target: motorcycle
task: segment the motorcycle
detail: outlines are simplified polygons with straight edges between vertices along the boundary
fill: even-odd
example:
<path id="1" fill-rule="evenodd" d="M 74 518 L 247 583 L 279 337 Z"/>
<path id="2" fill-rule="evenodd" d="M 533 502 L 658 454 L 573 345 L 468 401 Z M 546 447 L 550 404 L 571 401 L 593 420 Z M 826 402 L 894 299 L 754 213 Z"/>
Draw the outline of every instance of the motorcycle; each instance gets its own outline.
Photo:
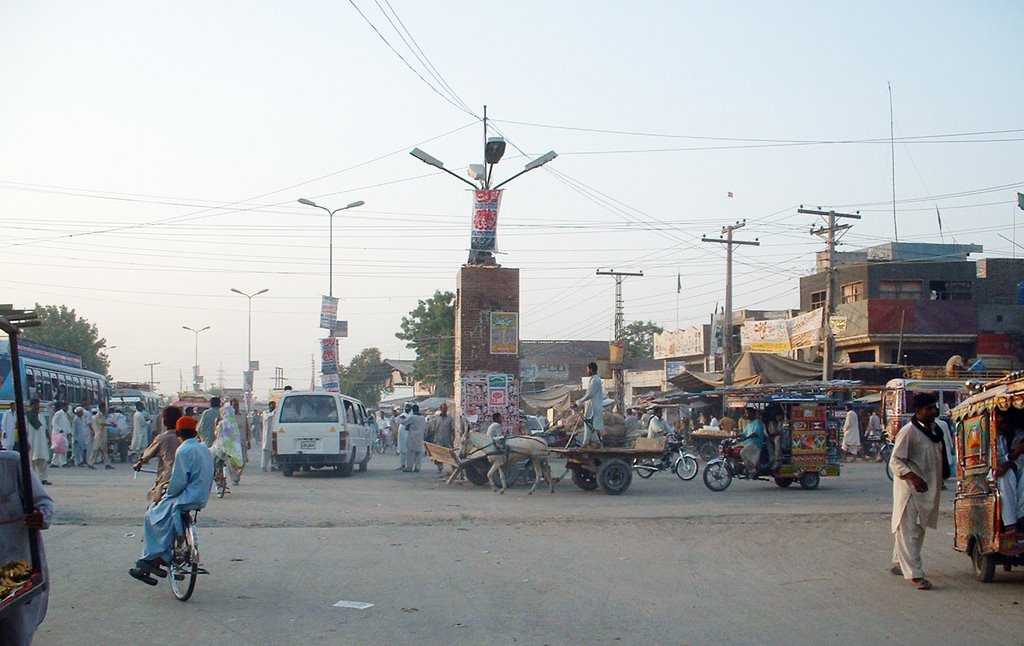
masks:
<path id="1" fill-rule="evenodd" d="M 633 466 L 638 476 L 645 479 L 649 478 L 659 471 L 669 470 L 682 480 L 688 481 L 694 478 L 698 471 L 697 456 L 685 450 L 683 441 L 676 436 L 670 436 L 666 442 L 665 451 L 659 459 L 642 461 L 634 460 Z"/>
<path id="2" fill-rule="evenodd" d="M 773 479 L 779 487 L 786 488 L 796 481 L 804 489 L 816 489 L 820 481 L 820 473 L 809 470 L 791 474 L 775 469 L 765 458 L 764 448 L 755 473 L 750 472 L 740 454 L 744 444 L 737 438 L 727 438 L 722 441 L 720 448 L 720 456 L 708 462 L 703 473 L 703 480 L 708 489 L 715 492 L 724 491 L 731 483 L 733 479 L 762 480 Z"/>

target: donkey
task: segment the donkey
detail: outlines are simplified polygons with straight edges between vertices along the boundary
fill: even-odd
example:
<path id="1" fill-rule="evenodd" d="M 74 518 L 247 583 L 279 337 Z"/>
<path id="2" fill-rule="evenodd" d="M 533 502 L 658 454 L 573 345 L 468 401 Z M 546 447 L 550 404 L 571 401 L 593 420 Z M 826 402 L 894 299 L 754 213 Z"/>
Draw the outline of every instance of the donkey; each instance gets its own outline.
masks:
<path id="1" fill-rule="evenodd" d="M 541 439 L 528 436 L 509 436 L 497 441 L 484 433 L 472 432 L 468 434 L 468 459 L 486 456 L 491 465 L 487 475 L 488 480 L 493 482 L 492 477 L 496 471 L 499 475 L 501 487 L 494 486 L 494 490 L 503 495 L 506 489 L 506 472 L 507 464 L 529 459 L 534 468 L 535 480 L 528 492 L 531 496 L 543 477 L 548 482 L 550 491 L 554 494 L 554 488 L 549 461 L 550 454 L 547 444 Z"/>

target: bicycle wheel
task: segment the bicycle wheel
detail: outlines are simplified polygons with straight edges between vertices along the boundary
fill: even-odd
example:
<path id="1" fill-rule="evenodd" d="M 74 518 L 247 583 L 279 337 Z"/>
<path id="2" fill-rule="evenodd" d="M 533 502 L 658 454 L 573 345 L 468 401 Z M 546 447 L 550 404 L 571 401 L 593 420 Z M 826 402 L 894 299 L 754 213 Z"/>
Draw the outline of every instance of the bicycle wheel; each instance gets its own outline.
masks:
<path id="1" fill-rule="evenodd" d="M 195 538 L 194 527 L 190 524 L 185 527 L 183 535 L 176 537 L 173 548 L 169 579 L 172 592 L 177 599 L 184 602 L 188 600 L 193 594 L 198 576 L 199 556 Z"/>

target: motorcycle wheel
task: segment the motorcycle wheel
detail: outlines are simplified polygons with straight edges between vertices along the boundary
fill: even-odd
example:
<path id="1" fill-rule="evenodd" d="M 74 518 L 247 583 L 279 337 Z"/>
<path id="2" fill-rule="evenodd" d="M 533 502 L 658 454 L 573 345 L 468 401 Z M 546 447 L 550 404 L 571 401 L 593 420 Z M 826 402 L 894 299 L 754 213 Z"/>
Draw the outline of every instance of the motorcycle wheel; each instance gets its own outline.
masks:
<path id="1" fill-rule="evenodd" d="M 706 465 L 703 475 L 703 479 L 704 483 L 709 490 L 717 492 L 724 491 L 731 483 L 733 476 L 726 464 L 723 462 L 714 462 Z"/>
<path id="2" fill-rule="evenodd" d="M 697 461 L 691 456 L 684 455 L 677 460 L 674 469 L 676 474 L 681 480 L 686 481 L 691 480 L 697 475 L 699 468 Z"/>
<path id="3" fill-rule="evenodd" d="M 634 461 L 634 466 L 637 476 L 644 479 L 649 479 L 655 473 L 654 469 L 639 468 L 641 465 L 653 467 L 656 465 L 651 461 L 646 461 L 642 462 L 638 461 Z"/>

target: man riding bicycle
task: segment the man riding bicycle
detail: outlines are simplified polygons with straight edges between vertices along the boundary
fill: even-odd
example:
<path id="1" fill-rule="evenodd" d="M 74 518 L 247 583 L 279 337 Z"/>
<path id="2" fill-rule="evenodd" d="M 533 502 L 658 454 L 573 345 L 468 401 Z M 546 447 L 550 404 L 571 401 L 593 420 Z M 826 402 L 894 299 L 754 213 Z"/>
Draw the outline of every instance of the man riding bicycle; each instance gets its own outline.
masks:
<path id="1" fill-rule="evenodd" d="M 170 563 L 174 538 L 183 531 L 181 516 L 183 511 L 203 509 L 208 501 L 213 480 L 213 460 L 209 449 L 197 440 L 196 423 L 192 417 L 183 417 L 176 423 L 176 432 L 182 443 L 176 453 L 168 489 L 160 501 L 150 506 L 146 513 L 144 532 L 145 546 L 143 556 L 129 572 L 132 577 L 151 585 L 158 584 L 153 574 L 163 578 L 167 576 L 166 566 Z"/>

